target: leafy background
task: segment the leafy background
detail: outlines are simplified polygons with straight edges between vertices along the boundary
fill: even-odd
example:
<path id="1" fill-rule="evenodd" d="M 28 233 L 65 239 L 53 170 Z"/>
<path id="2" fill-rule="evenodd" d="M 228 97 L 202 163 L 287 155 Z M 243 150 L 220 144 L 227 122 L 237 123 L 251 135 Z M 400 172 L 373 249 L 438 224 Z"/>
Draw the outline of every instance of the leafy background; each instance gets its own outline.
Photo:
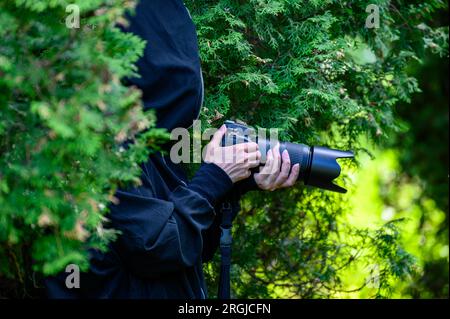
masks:
<path id="1" fill-rule="evenodd" d="M 138 38 L 121 33 L 114 25 L 122 20 L 124 10 L 135 7 L 131 1 L 76 1 L 83 16 L 80 29 L 66 28 L 66 7 L 72 1 L 53 1 L 1 0 L 0 5 L 0 248 L 0 297 L 27 297 L 41 294 L 41 276 L 53 274 L 64 269 L 67 264 L 76 263 L 83 269 L 88 268 L 86 247 L 106 249 L 108 241 L 116 237 L 115 231 L 103 227 L 108 203 L 114 200 L 113 194 L 120 184 L 139 182 L 140 170 L 137 163 L 145 159 L 165 133 L 151 128 L 154 121 L 152 114 L 143 114 L 140 102 L 140 91 L 122 86 L 120 78 L 134 74 L 134 63 L 142 53 L 145 44 Z M 136 142 L 126 146 L 127 140 Z"/>
<path id="2" fill-rule="evenodd" d="M 255 126 L 280 128 L 286 140 L 353 150 L 358 154 L 356 167 L 347 162 L 341 182 L 350 187 L 350 193 L 344 196 L 301 187 L 272 194 L 253 193 L 242 201 L 243 210 L 235 224 L 234 237 L 233 293 L 237 297 L 299 298 L 448 297 L 448 83 L 445 70 L 448 66 L 448 23 L 445 16 L 447 5 L 442 1 L 331 1 L 259 0 L 237 1 L 230 0 L 202 1 L 186 1 L 197 25 L 207 92 L 203 119 L 216 126 L 225 118 L 237 118 Z M 380 7 L 380 29 L 366 29 L 367 6 L 373 3 Z M 213 296 L 217 288 L 217 261 L 207 266 L 210 292 Z"/>
<path id="3" fill-rule="evenodd" d="M 255 126 L 280 128 L 284 140 L 356 150 L 357 163 L 344 163 L 344 174 L 339 182 L 350 189 L 345 196 L 302 187 L 273 193 L 250 193 L 242 201 L 242 211 L 235 224 L 232 278 L 233 297 L 302 298 L 448 298 L 448 4 L 440 0 L 412 1 L 186 0 L 197 27 L 207 95 L 201 118 L 211 126 L 218 126 L 225 118 L 237 118 Z M 112 194 L 120 184 L 138 181 L 137 163 L 145 158 L 166 135 L 152 128 L 154 116 L 142 113 L 138 92 L 121 84 L 120 78 L 134 74 L 133 64 L 142 52 L 143 43 L 137 38 L 119 33 L 114 25 L 124 23 L 123 11 L 134 6 L 134 1 L 1 0 L 0 8 L 0 297 L 35 297 L 43 294 L 40 277 L 61 271 L 67 263 L 76 262 L 87 268 L 85 247 L 103 248 L 117 235 L 104 227 L 107 203 L 115 200 Z M 71 30 L 65 27 L 65 6 L 71 2 L 80 5 L 82 15 L 81 30 Z M 210 295 L 214 298 L 217 287 L 218 259 L 205 266 Z M 365 25 L 369 3 L 380 7 L 380 29 L 367 29 Z M 134 141 L 129 147 L 121 147 L 124 141 Z"/>

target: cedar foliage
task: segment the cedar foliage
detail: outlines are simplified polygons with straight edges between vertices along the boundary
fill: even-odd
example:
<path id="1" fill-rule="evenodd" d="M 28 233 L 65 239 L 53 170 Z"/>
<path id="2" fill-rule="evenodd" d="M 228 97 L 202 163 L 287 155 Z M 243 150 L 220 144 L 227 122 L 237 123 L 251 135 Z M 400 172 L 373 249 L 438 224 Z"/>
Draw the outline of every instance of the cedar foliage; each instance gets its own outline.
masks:
<path id="1" fill-rule="evenodd" d="M 152 127 L 153 116 L 142 112 L 138 92 L 121 84 L 120 79 L 135 74 L 133 64 L 142 52 L 144 43 L 135 37 L 120 33 L 114 26 L 121 22 L 124 10 L 133 8 L 134 1 L 78 0 L 1 0 L 0 6 L 0 296 L 27 296 L 40 274 L 47 275 L 63 270 L 66 264 L 75 263 L 87 268 L 86 247 L 105 249 L 107 242 L 115 237 L 115 232 L 104 227 L 108 204 L 118 186 L 130 182 L 138 183 L 139 169 L 138 165 L 165 135 Z M 372 142 L 379 142 L 402 128 L 395 116 L 395 105 L 401 101 L 409 101 L 411 94 L 418 91 L 417 80 L 408 74 L 407 67 L 412 60 L 420 60 L 427 50 L 446 57 L 448 29 L 430 25 L 434 12 L 447 6 L 442 0 L 415 1 L 263 0 L 186 0 L 198 29 L 206 86 L 206 98 L 203 119 L 216 127 L 223 118 L 235 117 L 254 125 L 280 128 L 287 140 L 365 151 L 359 137 L 365 136 Z M 367 279 L 357 290 L 376 282 L 373 297 L 388 297 L 394 280 L 406 280 L 414 271 L 414 259 L 399 244 L 401 221 L 393 221 L 376 230 L 356 229 L 346 223 L 345 214 L 351 208 L 343 196 L 300 187 L 272 194 L 252 193 L 242 201 L 243 210 L 236 221 L 234 250 L 233 291 L 237 297 L 297 297 L 310 298 L 344 296 L 347 287 L 341 273 L 359 262 L 369 268 Z M 81 7 L 81 29 L 69 29 L 65 26 L 66 6 L 73 2 Z M 366 7 L 370 2 L 380 6 L 381 24 L 379 29 L 365 29 Z M 211 296 L 217 285 L 217 261 L 206 266 Z M 121 147 L 124 141 L 134 141 L 127 147 Z"/>
<path id="2" fill-rule="evenodd" d="M 447 8 L 444 1 L 345 1 L 334 0 L 318 1 L 278 0 L 190 0 L 185 3 L 190 9 L 198 30 L 206 88 L 206 101 L 203 118 L 215 126 L 221 119 L 234 117 L 256 126 L 281 129 L 283 138 L 291 141 L 354 150 L 359 154 L 366 152 L 361 136 L 371 143 L 381 143 L 403 128 L 395 116 L 395 106 L 400 102 L 409 102 L 412 94 L 420 91 L 417 80 L 407 72 L 412 61 L 420 61 L 426 52 L 448 57 L 448 27 L 431 26 L 434 12 Z M 346 214 L 351 208 L 345 196 L 300 187 L 295 189 L 268 194 L 253 193 L 242 201 L 243 210 L 235 223 L 233 290 L 236 297 L 278 297 L 299 298 L 338 297 L 369 288 L 370 297 L 388 297 L 396 281 L 408 281 L 417 270 L 412 256 L 400 246 L 401 220 L 394 220 L 376 230 L 358 229 L 346 223 Z M 380 29 L 369 29 L 364 25 L 368 16 L 366 9 L 369 4 L 377 4 L 380 10 Z M 348 285 L 343 274 L 357 264 L 365 270 L 366 280 Z M 217 261 L 207 266 L 210 291 L 214 296 L 217 285 Z M 352 186 L 347 173 L 346 184 Z M 348 166 L 344 171 L 353 172 Z"/>
<path id="3" fill-rule="evenodd" d="M 28 288 L 37 285 L 35 274 L 50 275 L 62 270 L 67 264 L 74 263 L 86 270 L 87 264 L 87 247 L 106 248 L 106 243 L 115 236 L 114 231 L 103 227 L 108 205 L 116 188 L 123 183 L 139 181 L 140 171 L 137 163 L 145 159 L 154 144 L 164 134 L 151 128 L 154 121 L 152 114 L 144 114 L 140 102 L 140 92 L 122 85 L 120 79 L 135 74 L 134 63 L 143 52 L 144 42 L 136 37 L 121 33 L 114 25 L 122 20 L 124 10 L 135 7 L 132 1 L 57 1 L 43 0 L 37 1 L 0 1 L 0 281 L 2 285 L 0 295 L 27 296 Z M 74 3 L 80 6 L 81 15 L 80 29 L 66 28 L 66 6 Z M 124 141 L 135 142 L 126 148 Z M 9 286 L 8 279 L 18 284 Z"/>

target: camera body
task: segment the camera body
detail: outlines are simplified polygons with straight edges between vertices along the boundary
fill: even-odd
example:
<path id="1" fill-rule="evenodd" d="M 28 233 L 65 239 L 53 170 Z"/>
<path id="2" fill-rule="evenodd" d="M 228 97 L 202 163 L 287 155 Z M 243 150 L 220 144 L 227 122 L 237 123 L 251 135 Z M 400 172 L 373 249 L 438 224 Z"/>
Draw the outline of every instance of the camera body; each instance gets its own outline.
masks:
<path id="1" fill-rule="evenodd" d="M 280 142 L 280 152 L 287 150 L 291 160 L 291 165 L 300 164 L 300 171 L 298 181 L 303 181 L 305 185 L 309 185 L 323 189 L 341 193 L 347 193 L 345 189 L 333 183 L 333 180 L 339 176 L 341 172 L 341 168 L 336 159 L 345 158 L 354 158 L 354 153 L 350 151 L 342 151 L 316 146 L 311 147 L 307 145 L 287 142 Z M 267 139 L 263 137 L 258 136 L 253 128 L 246 126 L 246 125 L 227 120 L 224 124 L 226 125 L 227 131 L 222 141 L 222 146 L 227 146 L 250 142 L 254 142 L 258 144 L 262 157 L 260 162 L 265 163 L 267 151 L 274 147 L 280 141 Z"/>

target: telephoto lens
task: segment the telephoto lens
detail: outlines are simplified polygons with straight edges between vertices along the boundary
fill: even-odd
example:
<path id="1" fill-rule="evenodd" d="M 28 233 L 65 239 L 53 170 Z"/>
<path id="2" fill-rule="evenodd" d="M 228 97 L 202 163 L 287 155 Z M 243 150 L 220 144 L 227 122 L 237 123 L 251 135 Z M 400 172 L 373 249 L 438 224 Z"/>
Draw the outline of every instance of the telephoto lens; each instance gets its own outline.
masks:
<path id="1" fill-rule="evenodd" d="M 300 164 L 300 171 L 298 181 L 303 181 L 305 185 L 316 187 L 323 189 L 346 194 L 347 190 L 333 183 L 333 180 L 340 176 L 341 168 L 337 160 L 343 158 L 354 158 L 354 153 L 351 151 L 345 151 L 330 149 L 325 147 L 313 146 L 311 147 L 304 144 L 298 144 L 287 142 L 280 142 L 280 152 L 287 150 L 291 160 L 291 165 Z M 274 147 L 279 141 L 275 139 L 267 139 L 256 134 L 254 129 L 243 124 L 227 120 L 225 123 L 227 131 L 222 141 L 222 146 L 227 146 L 250 142 L 254 142 L 258 144 L 262 157 L 261 162 L 265 164 L 265 158 L 268 150 Z"/>

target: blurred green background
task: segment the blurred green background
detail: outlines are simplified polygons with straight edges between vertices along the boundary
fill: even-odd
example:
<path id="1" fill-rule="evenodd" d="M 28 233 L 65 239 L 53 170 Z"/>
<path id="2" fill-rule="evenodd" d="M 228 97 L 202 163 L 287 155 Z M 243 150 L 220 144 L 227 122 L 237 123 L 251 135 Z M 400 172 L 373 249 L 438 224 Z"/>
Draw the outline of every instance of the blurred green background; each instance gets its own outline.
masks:
<path id="1" fill-rule="evenodd" d="M 422 92 L 414 95 L 411 104 L 400 104 L 397 111 L 404 126 L 403 131 L 395 135 L 382 147 L 372 147 L 374 158 L 367 156 L 361 160 L 361 170 L 353 176 L 355 186 L 352 195 L 353 212 L 349 217 L 349 223 L 359 227 L 371 227 L 399 218 L 403 218 L 401 241 L 406 250 L 414 256 L 418 267 L 414 276 L 407 281 L 395 283 L 392 297 L 397 298 L 407 297 L 420 298 L 448 298 L 449 273 L 448 218 L 448 198 L 449 186 L 448 182 L 449 144 L 448 108 L 449 102 L 448 59 L 435 56 L 428 56 L 424 63 L 411 65 L 410 71 L 418 78 Z M 346 279 L 354 284 L 361 279 L 358 275 L 361 271 L 350 270 Z M 353 297 L 367 297 L 367 290 L 353 294 Z"/>

